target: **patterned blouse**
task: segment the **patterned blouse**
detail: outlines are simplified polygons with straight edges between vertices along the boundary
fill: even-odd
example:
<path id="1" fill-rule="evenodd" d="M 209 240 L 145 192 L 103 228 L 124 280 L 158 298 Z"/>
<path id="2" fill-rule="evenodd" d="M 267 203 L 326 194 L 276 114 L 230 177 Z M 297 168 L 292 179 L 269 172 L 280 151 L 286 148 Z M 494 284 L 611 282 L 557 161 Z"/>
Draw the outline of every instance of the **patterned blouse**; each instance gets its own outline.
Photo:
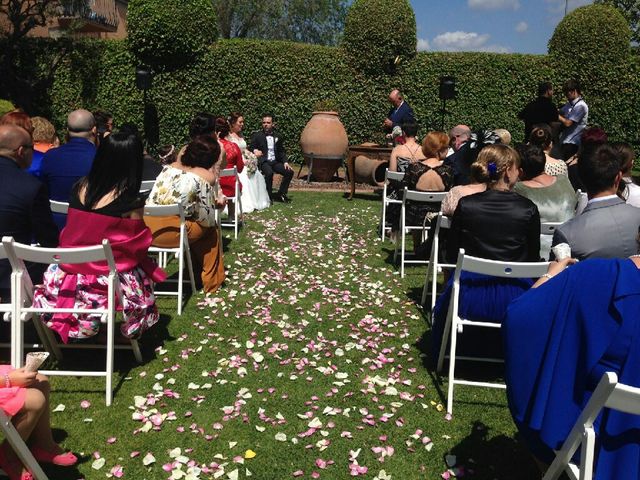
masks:
<path id="1" fill-rule="evenodd" d="M 564 161 L 551 158 L 552 157 L 547 157 L 547 160 L 545 164 L 544 172 L 549 175 L 555 176 L 562 175 L 568 176 L 568 171 L 566 163 Z"/>
<path id="2" fill-rule="evenodd" d="M 214 187 L 199 176 L 193 173 L 185 171 L 166 165 L 158 176 L 147 200 L 147 205 L 168 205 L 180 203 L 184 206 L 186 218 L 205 227 L 215 226 L 216 222 L 215 193 Z"/>

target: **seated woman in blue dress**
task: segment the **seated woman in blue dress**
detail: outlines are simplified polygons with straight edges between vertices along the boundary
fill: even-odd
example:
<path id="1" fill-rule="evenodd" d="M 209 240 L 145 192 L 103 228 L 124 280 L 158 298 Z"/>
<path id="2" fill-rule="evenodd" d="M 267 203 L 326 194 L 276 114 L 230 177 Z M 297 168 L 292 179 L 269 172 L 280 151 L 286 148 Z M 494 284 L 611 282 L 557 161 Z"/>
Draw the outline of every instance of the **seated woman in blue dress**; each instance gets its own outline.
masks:
<path id="1" fill-rule="evenodd" d="M 459 249 L 463 248 L 468 255 L 492 260 L 516 262 L 534 262 L 539 260 L 540 236 L 540 217 L 536 204 L 512 191 L 519 177 L 520 158 L 517 152 L 509 146 L 497 144 L 483 148 L 472 166 L 475 178 L 482 179 L 487 187 L 485 191 L 461 198 L 453 215 L 446 248 L 446 262 L 456 264 Z M 511 300 L 529 288 L 533 282 L 525 279 L 504 279 L 465 273 L 461 277 L 461 289 L 459 313 L 462 317 L 475 320 L 501 321 Z M 435 305 L 433 313 L 432 358 L 437 359 L 450 300 L 451 280 Z M 499 354 L 499 338 L 489 346 L 491 334 L 487 339 L 484 333 L 480 334 L 469 328 L 469 335 L 460 336 L 459 349 L 467 354 Z"/>
<path id="2" fill-rule="evenodd" d="M 629 259 L 589 259 L 564 269 L 572 260 L 551 263 L 547 277 L 542 277 L 533 287 L 510 305 L 502 328 L 505 350 L 507 394 L 511 413 L 520 432 L 534 455 L 544 463 L 551 463 L 554 457 L 553 450 L 560 448 L 604 373 L 610 371 L 617 373 L 620 382 L 638 387 L 640 382 L 640 258 L 635 256 Z M 606 411 L 594 424 L 596 435 L 596 458 L 595 479 L 640 478 L 640 417 L 616 411 Z"/>

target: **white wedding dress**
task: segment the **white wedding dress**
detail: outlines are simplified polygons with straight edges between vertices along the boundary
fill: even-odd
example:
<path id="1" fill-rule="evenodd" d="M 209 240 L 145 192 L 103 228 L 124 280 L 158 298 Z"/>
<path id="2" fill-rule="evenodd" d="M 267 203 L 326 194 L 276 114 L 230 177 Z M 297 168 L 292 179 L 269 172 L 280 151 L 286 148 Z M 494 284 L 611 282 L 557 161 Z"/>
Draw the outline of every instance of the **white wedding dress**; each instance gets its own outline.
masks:
<path id="1" fill-rule="evenodd" d="M 266 184 L 263 175 L 258 169 L 252 174 L 248 173 L 246 163 L 243 171 L 238 174 L 242 187 L 241 201 L 243 213 L 249 213 L 255 210 L 261 210 L 270 206 L 270 199 L 266 188 Z M 244 138 L 231 133 L 228 137 L 229 140 L 237 144 L 243 154 L 243 159 L 247 162 L 247 144 Z"/>

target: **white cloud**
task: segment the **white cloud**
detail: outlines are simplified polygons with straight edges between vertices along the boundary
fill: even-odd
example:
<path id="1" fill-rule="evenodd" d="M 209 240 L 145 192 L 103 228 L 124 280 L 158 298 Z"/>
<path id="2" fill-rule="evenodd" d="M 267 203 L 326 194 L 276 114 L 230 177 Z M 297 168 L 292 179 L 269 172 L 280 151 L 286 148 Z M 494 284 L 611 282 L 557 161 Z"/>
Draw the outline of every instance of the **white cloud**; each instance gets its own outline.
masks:
<path id="1" fill-rule="evenodd" d="M 428 39 L 420 38 L 419 38 L 417 42 L 417 51 L 425 51 L 430 49 L 430 44 Z"/>
<path id="2" fill-rule="evenodd" d="M 490 34 L 481 34 L 474 32 L 454 31 L 456 32 L 447 32 L 434 38 L 431 43 L 436 50 L 447 51 L 479 51 L 486 52 L 507 53 L 511 50 L 507 47 L 495 44 L 489 44 Z"/>
<path id="3" fill-rule="evenodd" d="M 483 9 L 487 10 L 492 9 L 510 9 L 517 10 L 520 6 L 519 0 L 467 0 L 468 8 L 477 9 Z"/>
<path id="4" fill-rule="evenodd" d="M 526 22 L 522 21 L 518 23 L 515 28 L 515 31 L 519 33 L 523 33 L 527 31 L 528 29 L 528 25 Z"/>

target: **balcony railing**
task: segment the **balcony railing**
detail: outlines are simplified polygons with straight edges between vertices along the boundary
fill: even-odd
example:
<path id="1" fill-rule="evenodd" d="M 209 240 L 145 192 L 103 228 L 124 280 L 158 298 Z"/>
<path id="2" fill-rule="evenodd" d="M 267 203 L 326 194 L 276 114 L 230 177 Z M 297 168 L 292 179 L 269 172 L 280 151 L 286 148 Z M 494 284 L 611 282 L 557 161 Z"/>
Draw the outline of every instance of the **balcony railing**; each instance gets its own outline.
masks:
<path id="1" fill-rule="evenodd" d="M 75 27 L 78 32 L 113 32 L 117 31 L 119 20 L 118 13 L 115 0 L 72 0 L 74 1 L 64 2 L 58 22 L 64 28 Z"/>

